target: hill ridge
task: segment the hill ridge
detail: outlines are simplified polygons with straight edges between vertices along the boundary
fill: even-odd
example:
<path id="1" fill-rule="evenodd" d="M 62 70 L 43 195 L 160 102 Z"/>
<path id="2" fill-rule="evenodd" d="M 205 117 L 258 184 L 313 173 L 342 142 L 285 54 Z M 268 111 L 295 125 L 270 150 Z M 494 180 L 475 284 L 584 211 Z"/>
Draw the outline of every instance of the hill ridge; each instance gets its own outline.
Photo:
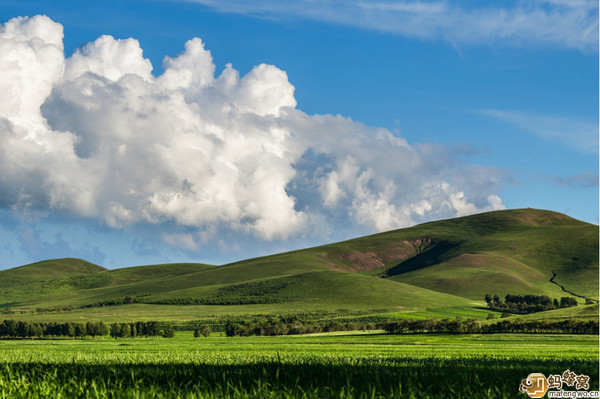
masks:
<path id="1" fill-rule="evenodd" d="M 39 303 L 82 306 L 104 303 L 121 303 L 126 296 L 140 302 L 185 300 L 191 303 L 234 303 L 245 295 L 266 303 L 327 304 L 339 306 L 349 303 L 361 305 L 351 297 L 360 297 L 364 303 L 386 306 L 433 306 L 447 300 L 461 306 L 467 306 L 483 299 L 484 294 L 542 294 L 557 297 L 569 292 L 582 297 L 598 298 L 598 227 L 556 212 L 533 209 L 515 209 L 489 212 L 432 222 L 329 244 L 234 262 L 220 266 L 191 263 L 178 263 L 129 267 L 111 270 L 79 259 L 69 258 L 50 260 L 0 271 L 0 306 L 35 306 Z"/>

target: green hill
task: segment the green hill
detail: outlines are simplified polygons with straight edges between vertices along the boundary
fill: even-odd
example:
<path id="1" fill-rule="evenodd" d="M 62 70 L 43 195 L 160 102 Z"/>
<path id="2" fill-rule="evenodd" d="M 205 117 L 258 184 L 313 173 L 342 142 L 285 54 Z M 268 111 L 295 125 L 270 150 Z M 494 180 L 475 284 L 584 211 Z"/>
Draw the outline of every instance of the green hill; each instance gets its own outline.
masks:
<path id="1" fill-rule="evenodd" d="M 435 309 L 437 315 L 441 308 L 472 309 L 477 315 L 485 313 L 483 297 L 487 293 L 503 296 L 507 294 L 543 294 L 555 298 L 574 295 L 583 303 L 585 298 L 598 299 L 598 227 L 555 212 L 529 209 L 492 212 L 434 222 L 328 245 L 242 261 L 220 266 L 197 264 L 170 264 L 133 267 L 111 270 L 76 259 L 50 260 L 0 272 L 0 308 L 34 309 L 41 307 L 96 309 L 100 306 L 120 305 L 135 302 L 149 306 L 188 305 L 190 315 L 199 306 L 239 311 L 241 307 L 278 310 L 331 309 L 406 309 Z M 126 306 L 114 306 L 122 311 Z"/>
<path id="2" fill-rule="evenodd" d="M 107 269 L 80 259 L 65 258 L 43 261 L 7 270 L 0 271 L 0 307 L 6 307 L 13 304 L 18 304 L 25 299 L 38 296 L 45 293 L 52 294 L 73 289 L 73 287 L 67 281 L 75 281 L 108 271 Z"/>
<path id="3" fill-rule="evenodd" d="M 598 227 L 568 218 L 564 215 L 543 211 L 520 210 L 488 213 L 435 224 L 422 225 L 414 228 L 414 232 L 433 238 L 433 244 L 421 254 L 401 262 L 386 271 L 386 275 L 395 280 L 439 291 L 474 299 L 480 298 L 487 293 L 496 294 L 544 294 L 553 297 L 575 294 L 581 297 L 598 299 Z"/>

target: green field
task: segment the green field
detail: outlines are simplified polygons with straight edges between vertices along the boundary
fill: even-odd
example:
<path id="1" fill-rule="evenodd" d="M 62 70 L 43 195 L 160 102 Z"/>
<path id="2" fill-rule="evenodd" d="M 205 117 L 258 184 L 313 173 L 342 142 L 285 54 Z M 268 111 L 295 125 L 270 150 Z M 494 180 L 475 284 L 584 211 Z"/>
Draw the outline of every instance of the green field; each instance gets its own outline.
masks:
<path id="1" fill-rule="evenodd" d="M 185 331 L 174 338 L 70 340 L 18 340 L 0 341 L 0 398 L 63 397 L 114 398 L 202 398 L 207 397 L 260 398 L 347 398 L 524 398 L 524 394 L 518 392 L 519 383 L 530 373 L 559 374 L 567 369 L 590 376 L 590 390 L 598 390 L 598 336 L 493 334 L 487 335 L 392 335 L 357 333 L 308 335 L 303 336 L 227 338 L 214 333 L 210 338 L 195 338 Z"/>

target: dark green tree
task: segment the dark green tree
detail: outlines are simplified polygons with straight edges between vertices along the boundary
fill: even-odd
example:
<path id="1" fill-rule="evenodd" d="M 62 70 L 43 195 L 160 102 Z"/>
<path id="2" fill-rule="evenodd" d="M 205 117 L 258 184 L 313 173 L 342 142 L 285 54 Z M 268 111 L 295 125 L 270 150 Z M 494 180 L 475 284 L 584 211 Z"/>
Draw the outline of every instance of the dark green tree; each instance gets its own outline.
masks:
<path id="1" fill-rule="evenodd" d="M 121 337 L 121 324 L 119 323 L 112 323 L 110 327 L 110 336 L 114 338 L 118 338 Z"/>
<path id="2" fill-rule="evenodd" d="M 174 337 L 175 333 L 175 331 L 171 325 L 165 325 L 163 329 L 163 331 L 162 336 L 165 338 L 170 338 Z"/>

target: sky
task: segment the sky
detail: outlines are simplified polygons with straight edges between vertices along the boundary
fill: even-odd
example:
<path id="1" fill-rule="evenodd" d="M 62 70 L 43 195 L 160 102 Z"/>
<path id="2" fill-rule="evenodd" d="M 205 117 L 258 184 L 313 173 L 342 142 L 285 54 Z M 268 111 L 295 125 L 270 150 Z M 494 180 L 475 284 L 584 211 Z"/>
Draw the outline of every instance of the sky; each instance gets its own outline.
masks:
<path id="1" fill-rule="evenodd" d="M 0 255 L 0 270 L 51 258 L 78 257 L 111 268 L 171 262 L 193 262 L 217 264 L 338 241 L 427 222 L 494 210 L 532 207 L 560 212 L 598 225 L 598 75 L 598 2 L 585 0 L 451 1 L 232 0 L 26 1 L 0 0 Z"/>

